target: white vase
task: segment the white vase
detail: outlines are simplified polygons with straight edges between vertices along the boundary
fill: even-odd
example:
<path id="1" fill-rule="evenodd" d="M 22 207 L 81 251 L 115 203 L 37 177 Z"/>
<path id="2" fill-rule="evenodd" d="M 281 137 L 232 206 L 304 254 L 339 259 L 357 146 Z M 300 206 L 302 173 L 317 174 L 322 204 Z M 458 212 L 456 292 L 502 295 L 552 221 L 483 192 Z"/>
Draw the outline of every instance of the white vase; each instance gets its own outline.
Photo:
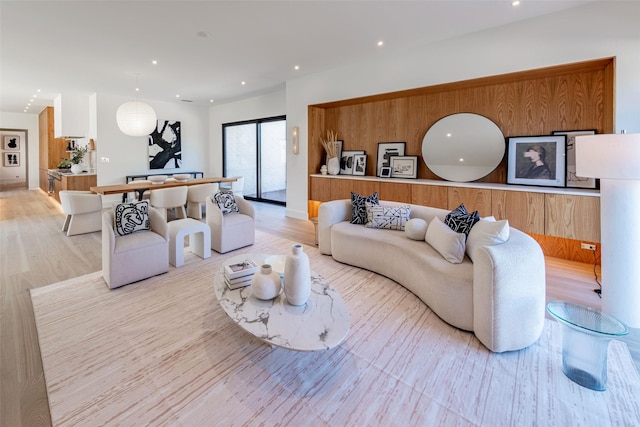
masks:
<path id="1" fill-rule="evenodd" d="M 304 253 L 302 245 L 298 244 L 293 244 L 291 253 L 286 258 L 284 276 L 284 290 L 286 298 L 289 304 L 296 306 L 305 304 L 308 300 L 311 292 L 311 275 L 308 255 Z"/>
<path id="2" fill-rule="evenodd" d="M 338 157 L 333 157 L 329 159 L 328 158 L 327 166 L 327 170 L 330 175 L 338 175 L 340 170 L 340 163 Z"/>
<path id="3" fill-rule="evenodd" d="M 252 294 L 256 296 L 258 299 L 269 300 L 274 298 L 280 294 L 282 282 L 280 276 L 277 272 L 272 271 L 272 266 L 269 264 L 263 264 L 260 271 L 253 275 L 251 282 L 251 288 Z"/>
<path id="4" fill-rule="evenodd" d="M 82 165 L 78 164 L 72 164 L 71 168 L 71 172 L 74 174 L 80 174 L 82 171 L 83 170 Z"/>

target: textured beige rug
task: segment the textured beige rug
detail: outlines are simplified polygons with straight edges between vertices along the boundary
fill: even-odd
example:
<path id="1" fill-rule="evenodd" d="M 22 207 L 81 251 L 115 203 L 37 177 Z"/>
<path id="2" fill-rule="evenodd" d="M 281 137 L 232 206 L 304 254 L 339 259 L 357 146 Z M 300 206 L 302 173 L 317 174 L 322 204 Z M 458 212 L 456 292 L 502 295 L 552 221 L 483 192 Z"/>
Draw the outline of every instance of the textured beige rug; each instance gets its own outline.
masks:
<path id="1" fill-rule="evenodd" d="M 212 276 L 224 260 L 241 252 L 288 253 L 291 242 L 260 232 L 255 246 L 223 256 L 215 254 L 207 261 L 187 253 L 185 267 L 170 269 L 169 273 L 115 290 L 109 290 L 98 272 L 31 291 L 53 423 L 57 425 L 169 425 L 173 426 L 236 425 L 531 425 L 542 426 L 595 425 L 637 425 L 640 419 L 640 382 L 625 344 L 614 340 L 609 347 L 609 389 L 598 393 L 573 384 L 561 371 L 561 339 L 558 324 L 549 320 L 540 341 L 526 350 L 507 354 L 494 354 L 485 349 L 473 335 L 445 324 L 412 294 L 394 282 L 370 272 L 343 265 L 305 245 L 313 269 L 329 280 L 341 293 L 351 312 L 351 330 L 342 345 L 325 352 L 301 353 L 266 346 L 231 322 L 217 303 L 212 288 Z"/>

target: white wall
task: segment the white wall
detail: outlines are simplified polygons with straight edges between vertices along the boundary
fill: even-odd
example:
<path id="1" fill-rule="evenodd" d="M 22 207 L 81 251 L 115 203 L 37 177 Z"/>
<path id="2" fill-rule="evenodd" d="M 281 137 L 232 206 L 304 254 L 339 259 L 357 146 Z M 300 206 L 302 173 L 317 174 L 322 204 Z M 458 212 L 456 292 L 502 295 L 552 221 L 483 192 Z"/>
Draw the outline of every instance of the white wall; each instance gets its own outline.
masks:
<path id="1" fill-rule="evenodd" d="M 148 141 L 146 136 L 138 137 L 127 136 L 120 131 L 116 122 L 116 111 L 121 104 L 132 99 L 103 94 L 96 94 L 96 106 L 97 116 L 95 122 L 90 124 L 90 134 L 95 131 L 95 135 L 98 181 L 98 185 L 120 184 L 125 182 L 125 176 L 138 174 L 186 171 L 203 171 L 205 176 L 211 176 L 211 169 L 208 162 L 209 154 L 209 125 L 206 107 L 200 107 L 179 101 L 171 102 L 166 102 L 151 100 L 141 100 L 151 105 L 155 110 L 159 120 L 181 121 L 182 162 L 182 168 L 176 169 L 150 170 L 148 159 Z M 120 200 L 119 196 L 104 197 L 105 204 Z M 103 157 L 109 158 L 109 163 L 100 162 Z"/>
<path id="2" fill-rule="evenodd" d="M 2 112 L 0 115 L 0 128 L 5 129 L 15 129 L 24 130 L 24 132 L 15 132 L 3 131 L 1 135 L 10 134 L 14 134 L 21 135 L 21 146 L 20 150 L 21 156 L 21 163 L 25 166 L 18 168 L 2 168 L 2 180 L 7 179 L 7 183 L 16 176 L 14 170 L 18 169 L 21 181 L 27 173 L 28 188 L 34 189 L 39 187 L 39 119 L 38 114 L 14 113 Z M 0 137 L 0 144 L 3 142 Z M 28 159 L 28 169 L 27 166 L 27 159 Z M 26 153 L 27 158 L 24 158 Z"/>
<path id="3" fill-rule="evenodd" d="M 640 78 L 640 26 L 636 23 L 640 12 L 640 2 L 600 2 L 519 23 L 424 47 L 411 53 L 350 65 L 287 82 L 286 97 L 288 124 L 300 126 L 301 153 L 297 158 L 287 162 L 288 172 L 287 215 L 298 218 L 306 217 L 308 192 L 307 175 L 307 105 L 475 78 L 612 56 L 616 56 L 616 130 L 626 129 L 628 133 L 640 132 Z"/>

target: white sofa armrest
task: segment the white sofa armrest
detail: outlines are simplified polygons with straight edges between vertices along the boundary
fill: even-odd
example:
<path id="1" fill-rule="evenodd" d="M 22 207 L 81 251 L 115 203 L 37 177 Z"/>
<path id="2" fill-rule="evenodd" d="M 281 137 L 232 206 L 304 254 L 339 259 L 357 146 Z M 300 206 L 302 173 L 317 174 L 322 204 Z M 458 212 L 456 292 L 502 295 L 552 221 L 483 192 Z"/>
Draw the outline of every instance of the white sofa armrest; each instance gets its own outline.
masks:
<path id="1" fill-rule="evenodd" d="M 169 235 L 169 231 L 167 222 L 162 216 L 158 210 L 152 207 L 149 207 L 150 230 L 164 237 L 166 241 L 170 241 Z"/>
<path id="2" fill-rule="evenodd" d="M 492 246 L 486 246 L 478 250 L 474 258 L 473 289 L 473 325 L 474 333 L 483 344 L 492 351 L 499 352 L 518 350 L 533 344 L 540 337 L 544 325 L 546 284 L 544 255 L 538 243 L 528 235 L 511 227 L 509 240 L 503 244 Z"/>
<path id="3" fill-rule="evenodd" d="M 241 214 L 247 215 L 249 216 L 255 220 L 255 211 L 253 205 L 243 198 L 242 196 L 234 195 L 235 200 L 239 210 L 240 215 Z"/>
<path id="4" fill-rule="evenodd" d="M 319 249 L 322 254 L 331 255 L 331 227 L 335 224 L 344 221 L 350 221 L 352 214 L 351 201 L 348 199 L 343 199 L 323 203 L 319 206 L 318 217 L 318 245 Z"/>

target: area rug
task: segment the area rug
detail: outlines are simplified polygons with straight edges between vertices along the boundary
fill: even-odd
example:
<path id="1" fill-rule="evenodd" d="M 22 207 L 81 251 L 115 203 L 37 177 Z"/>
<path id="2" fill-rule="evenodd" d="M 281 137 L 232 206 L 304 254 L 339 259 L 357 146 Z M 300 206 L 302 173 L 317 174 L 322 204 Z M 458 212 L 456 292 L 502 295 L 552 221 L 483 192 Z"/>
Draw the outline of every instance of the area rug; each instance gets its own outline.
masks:
<path id="1" fill-rule="evenodd" d="M 572 382 L 561 371 L 561 331 L 555 321 L 547 320 L 541 340 L 525 350 L 503 354 L 490 353 L 472 334 L 452 327 L 442 321 L 415 296 L 394 282 L 368 271 L 337 263 L 314 247 L 303 246 L 310 257 L 312 269 L 325 277 L 341 293 L 350 311 L 351 329 L 344 343 L 328 351 L 304 353 L 269 347 L 236 326 L 221 309 L 213 293 L 213 276 L 227 258 L 243 253 L 288 253 L 292 242 L 259 232 L 255 246 L 203 260 L 187 252 L 184 266 L 159 276 L 110 291 L 98 272 L 31 291 L 53 424 L 57 426 L 140 425 L 202 426 L 207 425 L 334 425 L 456 425 L 460 426 L 533 425 L 557 426 L 580 425 L 636 425 L 640 419 L 640 381 L 625 344 L 614 340 L 609 346 L 608 391 L 595 393 Z"/>

